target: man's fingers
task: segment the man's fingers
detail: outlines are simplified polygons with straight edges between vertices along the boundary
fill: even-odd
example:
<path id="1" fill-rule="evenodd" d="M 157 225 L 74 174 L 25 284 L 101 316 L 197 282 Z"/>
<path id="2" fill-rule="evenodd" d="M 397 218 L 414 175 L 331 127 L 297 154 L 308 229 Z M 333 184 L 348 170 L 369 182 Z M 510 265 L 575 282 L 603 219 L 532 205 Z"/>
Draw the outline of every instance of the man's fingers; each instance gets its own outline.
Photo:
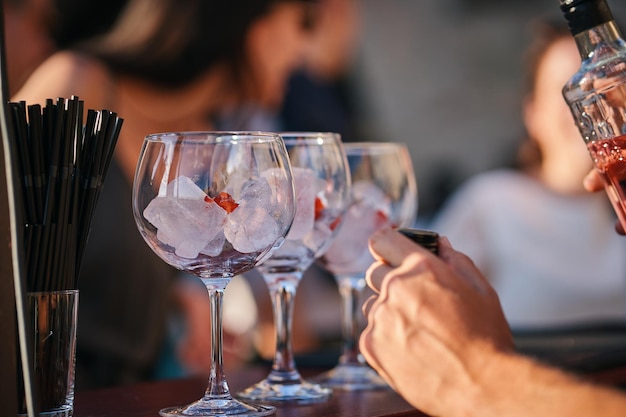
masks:
<path id="1" fill-rule="evenodd" d="M 377 297 L 376 295 L 372 295 L 363 303 L 362 307 L 362 311 L 363 315 L 367 318 L 374 302 L 376 301 Z"/>
<path id="2" fill-rule="evenodd" d="M 586 190 L 590 192 L 595 192 L 600 191 L 604 188 L 604 184 L 598 172 L 593 168 L 585 177 L 583 180 L 583 185 Z"/>
<path id="3" fill-rule="evenodd" d="M 601 178 L 599 173 L 593 168 L 585 177 L 583 180 L 583 185 L 586 190 L 590 192 L 596 192 L 600 191 L 604 189 L 604 183 Z M 625 235 L 626 231 L 619 221 L 615 225 L 615 229 L 617 233 L 621 235 Z"/>
<path id="4" fill-rule="evenodd" d="M 392 270 L 392 267 L 382 262 L 374 262 L 368 269 L 366 273 L 366 280 L 367 284 L 371 289 L 377 293 L 379 293 L 383 281 L 386 274 Z"/>
<path id="5" fill-rule="evenodd" d="M 398 232 L 390 228 L 383 228 L 374 233 L 370 238 L 369 243 L 370 250 L 375 259 L 395 267 L 399 266 L 406 257 L 417 252 L 430 253 L 429 251 L 421 247 L 409 239 Z"/>

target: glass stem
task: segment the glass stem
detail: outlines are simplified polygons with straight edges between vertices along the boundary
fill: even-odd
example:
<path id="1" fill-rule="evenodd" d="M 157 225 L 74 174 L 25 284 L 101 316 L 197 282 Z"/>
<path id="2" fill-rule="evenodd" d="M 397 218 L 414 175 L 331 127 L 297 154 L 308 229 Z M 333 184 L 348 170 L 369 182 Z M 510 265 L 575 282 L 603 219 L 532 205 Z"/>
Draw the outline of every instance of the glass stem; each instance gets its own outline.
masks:
<path id="1" fill-rule="evenodd" d="M 337 281 L 341 298 L 342 320 L 342 353 L 338 362 L 342 365 L 363 365 L 365 362 L 359 351 L 360 322 L 359 323 L 360 307 L 360 300 L 362 292 L 365 286 L 365 281 L 364 277 L 345 276 L 338 276 Z"/>
<path id="2" fill-rule="evenodd" d="M 209 383 L 205 393 L 205 398 L 215 399 L 218 398 L 231 398 L 223 366 L 223 336 L 222 319 L 223 309 L 222 305 L 224 292 L 226 286 L 230 279 L 222 280 L 211 279 L 204 281 L 209 294 L 210 299 L 211 319 L 211 326 L 212 363 L 209 378 Z"/>
<path id="3" fill-rule="evenodd" d="M 302 273 L 296 271 L 287 273 L 276 273 L 266 274 L 266 278 L 268 283 L 271 297 L 276 331 L 276 349 L 272 369 L 268 378 L 273 382 L 285 383 L 286 382 L 297 382 L 301 380 L 300 375 L 296 369 L 292 342 L 292 326 L 295 296 L 297 287 L 302 276 Z"/>

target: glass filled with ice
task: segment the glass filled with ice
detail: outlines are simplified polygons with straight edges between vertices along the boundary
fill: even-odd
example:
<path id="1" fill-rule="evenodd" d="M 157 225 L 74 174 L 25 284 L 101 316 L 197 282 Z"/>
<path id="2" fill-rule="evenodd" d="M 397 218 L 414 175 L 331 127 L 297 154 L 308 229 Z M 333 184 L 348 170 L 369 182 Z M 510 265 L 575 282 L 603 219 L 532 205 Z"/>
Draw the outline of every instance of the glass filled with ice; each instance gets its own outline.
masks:
<path id="1" fill-rule="evenodd" d="M 149 135 L 145 138 L 135 175 L 133 191 L 133 213 L 141 235 L 153 251 L 169 265 L 197 276 L 206 286 L 211 302 L 212 316 L 206 318 L 212 332 L 212 364 L 208 387 L 202 399 L 188 405 L 164 409 L 160 412 L 162 416 L 211 416 L 215 415 L 264 416 L 274 413 L 274 407 L 247 403 L 234 399 L 230 394 L 222 365 L 222 299 L 224 290 L 232 278 L 253 268 L 268 258 L 282 243 L 292 224 L 295 214 L 295 198 L 292 173 L 287 152 L 282 139 L 277 134 L 254 132 L 186 132 Z"/>
<path id="2" fill-rule="evenodd" d="M 315 379 L 324 386 L 351 391 L 378 389 L 388 387 L 382 378 L 371 368 L 367 365 L 358 348 L 358 340 L 362 326 L 361 314 L 362 294 L 365 287 L 365 273 L 374 260 L 368 249 L 368 240 L 373 233 L 383 227 L 410 227 L 415 220 L 417 212 L 417 186 L 408 149 L 405 144 L 390 142 L 365 142 L 363 143 L 345 143 L 344 147 L 352 178 L 351 202 L 336 238 L 320 260 L 321 264 L 332 273 L 338 285 L 342 301 L 342 352 L 338 364 L 335 368 Z"/>
<path id="3" fill-rule="evenodd" d="M 238 393 L 239 397 L 255 401 L 274 402 L 300 402 L 323 401 L 330 396 L 331 390 L 302 378 L 296 367 L 291 337 L 293 309 L 297 287 L 304 273 L 314 261 L 325 253 L 338 231 L 350 198 L 350 178 L 340 136 L 334 133 L 294 132 L 281 134 L 285 142 L 292 168 L 296 197 L 296 213 L 293 225 L 280 249 L 276 250 L 269 259 L 257 268 L 264 278 L 271 296 L 276 332 L 276 349 L 271 371 L 266 378 Z"/>

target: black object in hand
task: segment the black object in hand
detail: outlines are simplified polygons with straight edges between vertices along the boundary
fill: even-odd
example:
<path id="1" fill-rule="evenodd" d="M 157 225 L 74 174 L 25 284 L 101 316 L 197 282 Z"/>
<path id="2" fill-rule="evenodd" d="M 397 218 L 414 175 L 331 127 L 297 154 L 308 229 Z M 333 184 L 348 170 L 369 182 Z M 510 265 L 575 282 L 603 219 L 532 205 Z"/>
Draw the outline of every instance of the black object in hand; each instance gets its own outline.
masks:
<path id="1" fill-rule="evenodd" d="M 399 228 L 398 231 L 405 236 L 421 246 L 429 250 L 436 255 L 438 254 L 438 244 L 439 234 L 433 231 L 419 229 Z"/>

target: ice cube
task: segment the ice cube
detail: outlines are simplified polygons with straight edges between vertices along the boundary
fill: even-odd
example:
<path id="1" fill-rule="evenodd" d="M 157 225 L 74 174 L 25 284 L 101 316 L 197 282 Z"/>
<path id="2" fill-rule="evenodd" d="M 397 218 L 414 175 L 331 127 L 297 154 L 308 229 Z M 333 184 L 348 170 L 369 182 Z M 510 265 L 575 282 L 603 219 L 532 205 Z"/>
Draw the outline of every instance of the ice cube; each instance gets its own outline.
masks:
<path id="1" fill-rule="evenodd" d="M 195 199 L 202 200 L 206 197 L 206 193 L 199 187 L 189 178 L 185 176 L 179 176 L 168 184 L 167 189 L 167 196 L 174 198 L 185 199 Z"/>
<path id="2" fill-rule="evenodd" d="M 292 167 L 296 200 L 296 211 L 294 220 L 290 231 L 287 236 L 287 240 L 298 240 L 304 238 L 307 234 L 313 230 L 315 219 L 315 200 L 318 192 L 322 191 L 325 184 L 325 182 L 316 176 L 315 172 L 311 169 L 296 167 Z"/>
<path id="3" fill-rule="evenodd" d="M 275 196 L 276 192 L 269 183 L 267 178 L 263 176 L 257 177 L 244 177 L 240 175 L 232 175 L 224 190 L 230 194 L 238 203 L 245 201 L 248 207 L 264 207 L 269 211 L 272 207 L 272 203 L 276 198 Z"/>
<path id="4" fill-rule="evenodd" d="M 222 252 L 225 241 L 225 237 L 223 231 L 221 231 L 199 252 L 213 257 L 218 256 Z"/>
<path id="5" fill-rule="evenodd" d="M 367 181 L 358 181 L 352 184 L 352 195 L 353 201 L 358 202 L 365 206 L 367 206 L 380 211 L 389 217 L 390 211 L 390 203 L 389 198 L 382 189 L 371 182 Z"/>
<path id="6" fill-rule="evenodd" d="M 240 206 L 229 215 L 224 231 L 225 237 L 237 251 L 244 253 L 250 253 L 264 250 L 278 239 L 280 232 L 280 228 L 276 219 L 271 215 L 276 211 L 272 204 L 275 200 L 275 192 L 271 187 L 266 177 L 246 177 L 239 175 L 233 175 L 226 186 L 225 191 L 232 195 Z"/>
<path id="7" fill-rule="evenodd" d="M 238 200 L 244 202 L 246 206 L 250 208 L 255 207 L 265 208 L 268 212 L 271 206 L 273 193 L 269 183 L 265 178 L 259 178 L 251 178 L 242 184 Z"/>
<path id="8" fill-rule="evenodd" d="M 268 212 L 266 208 L 253 205 L 249 206 L 247 200 L 242 200 L 239 207 L 229 215 L 224 230 L 225 237 L 232 245 L 234 249 L 242 253 L 248 253 L 262 251 L 273 245 L 280 236 L 280 228 L 278 223 Z"/>
<path id="9" fill-rule="evenodd" d="M 272 168 L 262 172 L 260 176 L 267 181 L 269 186 L 272 191 L 271 205 L 268 209 L 270 214 L 275 218 L 286 222 L 292 222 L 292 217 L 295 213 L 294 187 L 292 182 L 289 178 L 285 176 L 285 171 L 277 168 Z"/>
<path id="10" fill-rule="evenodd" d="M 277 201 L 277 204 L 281 205 L 285 205 L 285 190 L 291 190 L 292 186 L 289 182 L 286 176 L 284 171 L 278 168 L 271 168 L 261 172 L 261 177 L 265 179 L 268 183 Z"/>
<path id="11" fill-rule="evenodd" d="M 345 270 L 365 271 L 373 260 L 368 249 L 368 242 L 370 235 L 385 225 L 389 224 L 387 217 L 377 208 L 369 205 L 364 201 L 360 201 L 352 204 L 346 213 L 341 228 L 335 237 L 330 247 L 326 252 L 325 257 L 329 267 L 334 273 L 340 273 Z"/>
<path id="12" fill-rule="evenodd" d="M 329 226 L 322 222 L 317 222 L 312 232 L 307 234 L 303 239 L 303 244 L 308 247 L 311 251 L 315 253 L 315 257 L 321 256 L 326 250 L 331 237 L 333 233 Z"/>
<path id="13" fill-rule="evenodd" d="M 243 188 L 243 186 L 246 182 L 251 181 L 249 175 L 244 175 L 239 172 L 232 173 L 234 174 L 228 176 L 227 182 L 224 187 L 224 191 L 228 193 L 237 201 L 241 200 L 241 196 L 240 194 Z"/>
<path id="14" fill-rule="evenodd" d="M 174 248 L 176 255 L 186 258 L 196 258 L 201 250 L 221 231 L 226 222 L 227 212 L 210 199 L 173 198 L 169 196 L 165 197 L 157 197 L 150 202 L 144 211 L 144 217 L 157 228 L 157 238 L 162 242 Z M 192 190 L 190 187 L 187 191 Z"/>

